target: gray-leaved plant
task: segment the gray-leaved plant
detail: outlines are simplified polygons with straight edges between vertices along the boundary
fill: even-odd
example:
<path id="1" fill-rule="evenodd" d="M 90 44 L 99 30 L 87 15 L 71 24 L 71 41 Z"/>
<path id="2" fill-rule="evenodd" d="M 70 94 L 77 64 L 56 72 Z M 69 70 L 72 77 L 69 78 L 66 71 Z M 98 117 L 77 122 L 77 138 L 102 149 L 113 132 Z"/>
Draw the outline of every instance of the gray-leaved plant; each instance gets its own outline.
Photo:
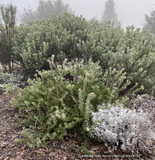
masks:
<path id="1" fill-rule="evenodd" d="M 21 86 L 23 86 L 27 83 L 23 81 L 24 76 L 22 75 L 21 71 L 14 70 L 12 73 L 7 73 L 6 71 L 6 73 L 1 75 L 0 78 L 0 90 L 5 91 L 7 92 L 5 93 L 12 92 L 20 87 Z"/>
<path id="2" fill-rule="evenodd" d="M 87 126 L 87 130 L 90 132 L 90 136 L 94 138 L 98 138 L 98 140 L 103 141 L 104 141 L 109 148 L 109 151 L 117 150 L 119 146 L 123 150 L 129 150 L 134 154 L 139 152 L 140 151 L 150 151 L 152 143 L 152 140 L 155 140 L 155 134 L 152 129 L 152 125 L 151 120 L 152 116 L 148 113 L 146 113 L 141 109 L 140 108 L 138 113 L 135 109 L 131 110 L 127 108 L 125 109 L 123 105 L 122 104 L 116 105 L 107 104 L 107 105 L 103 103 L 103 104 L 98 106 L 99 110 L 98 112 L 92 112 L 92 122 L 96 125 L 91 125 L 90 121 L 87 122 L 88 128 Z"/>

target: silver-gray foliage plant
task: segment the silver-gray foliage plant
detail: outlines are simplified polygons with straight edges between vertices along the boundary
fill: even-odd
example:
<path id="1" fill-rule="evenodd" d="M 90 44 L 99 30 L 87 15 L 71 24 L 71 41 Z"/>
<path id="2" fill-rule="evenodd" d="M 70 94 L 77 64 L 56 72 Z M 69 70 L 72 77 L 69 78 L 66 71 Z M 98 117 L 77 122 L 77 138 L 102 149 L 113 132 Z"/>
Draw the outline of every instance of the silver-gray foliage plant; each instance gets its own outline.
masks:
<path id="1" fill-rule="evenodd" d="M 92 112 L 92 121 L 94 125 L 96 121 L 96 124 L 93 129 L 93 125 L 87 123 L 88 127 L 87 129 L 90 133 L 90 137 L 97 138 L 102 141 L 106 142 L 106 145 L 108 142 L 108 147 L 110 147 L 109 151 L 117 150 L 119 146 L 123 150 L 129 150 L 134 154 L 135 152 L 144 151 L 150 151 L 151 146 L 153 142 L 151 141 L 155 139 L 155 134 L 152 129 L 152 125 L 151 120 L 152 116 L 147 112 L 146 113 L 141 109 L 140 108 L 138 112 L 134 109 L 123 108 L 123 104 L 113 105 L 109 104 L 107 105 L 103 103 L 103 104 L 98 106 L 99 110 L 98 112 Z M 107 108 L 108 105 L 108 110 Z"/>
<path id="2" fill-rule="evenodd" d="M 24 83 L 26 82 L 22 81 L 23 77 L 22 73 L 16 70 L 15 70 L 11 73 L 7 73 L 6 71 L 6 73 L 1 75 L 0 78 L 0 89 L 5 91 L 9 91 L 10 87 L 14 90 L 18 88 L 19 86 L 23 86 L 26 84 Z"/>

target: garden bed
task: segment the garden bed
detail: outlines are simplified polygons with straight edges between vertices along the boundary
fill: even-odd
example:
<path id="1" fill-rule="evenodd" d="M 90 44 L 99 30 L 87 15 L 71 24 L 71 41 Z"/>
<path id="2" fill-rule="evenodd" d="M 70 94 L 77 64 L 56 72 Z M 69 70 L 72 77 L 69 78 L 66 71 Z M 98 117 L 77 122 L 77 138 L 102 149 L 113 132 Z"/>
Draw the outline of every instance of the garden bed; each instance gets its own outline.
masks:
<path id="1" fill-rule="evenodd" d="M 80 134 L 81 133 L 72 133 L 72 137 L 70 137 L 66 136 L 63 143 L 53 142 L 52 140 L 50 144 L 43 148 L 38 148 L 32 149 L 28 147 L 25 145 L 20 145 L 14 142 L 15 139 L 19 139 L 21 137 L 18 133 L 19 129 L 15 128 L 13 124 L 17 122 L 15 117 L 18 113 L 18 109 L 12 108 L 9 102 L 11 98 L 16 96 L 16 94 L 15 93 L 8 96 L 3 93 L 0 96 L 0 160 L 46 160 L 51 159 L 56 160 L 77 160 L 86 159 L 85 156 L 88 156 L 83 153 L 82 153 L 80 148 L 83 143 L 83 142 L 79 140 Z M 96 153 L 96 157 L 92 158 L 88 158 L 89 160 L 93 159 L 108 159 L 110 158 L 105 158 L 109 156 L 105 154 L 103 152 L 107 150 L 104 144 L 92 142 L 92 144 L 94 147 L 92 150 Z M 129 157 L 127 158 L 121 158 L 124 159 L 131 159 L 133 158 L 129 158 L 132 154 L 126 150 L 126 154 L 120 150 L 116 152 L 116 155 L 124 155 L 124 157 Z M 155 156 L 151 155 L 146 155 L 144 156 L 148 159 L 155 159 Z M 100 158 L 100 156 L 105 157 L 104 158 Z M 114 158 L 112 159 L 116 159 L 118 158 Z"/>

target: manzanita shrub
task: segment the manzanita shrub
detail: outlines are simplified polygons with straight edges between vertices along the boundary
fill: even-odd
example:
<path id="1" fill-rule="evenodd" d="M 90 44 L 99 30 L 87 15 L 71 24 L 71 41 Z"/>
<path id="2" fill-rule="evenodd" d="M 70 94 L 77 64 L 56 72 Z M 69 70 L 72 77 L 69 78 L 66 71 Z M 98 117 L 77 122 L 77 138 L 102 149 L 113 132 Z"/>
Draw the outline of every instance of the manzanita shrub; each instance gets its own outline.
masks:
<path id="1" fill-rule="evenodd" d="M 90 118 L 90 112 L 97 111 L 97 106 L 103 102 L 108 103 L 113 103 L 118 100 L 118 93 L 126 88 L 130 83 L 130 82 L 126 80 L 126 75 L 123 70 L 119 71 L 112 69 L 107 70 L 104 75 L 102 69 L 99 65 L 99 62 L 94 63 L 91 59 L 85 64 L 83 60 L 79 61 L 77 58 L 75 61 L 68 62 L 66 58 L 61 65 L 54 62 L 54 54 L 49 61 L 48 60 L 51 69 L 47 71 L 38 71 L 39 76 L 36 75 L 36 79 L 28 79 L 29 86 L 23 89 L 19 89 L 17 99 L 12 99 L 11 102 L 12 106 L 17 108 L 21 111 L 17 117 L 19 121 L 19 125 L 17 126 L 23 127 L 20 133 L 22 136 L 21 142 L 24 142 L 31 147 L 39 147 L 48 143 L 48 140 L 54 139 L 59 140 L 63 139 L 64 136 L 69 134 L 70 129 L 74 130 L 78 129 L 78 131 L 85 135 L 86 129 L 86 120 Z M 125 98 L 120 100 L 121 103 L 126 103 L 128 100 L 126 96 Z"/>

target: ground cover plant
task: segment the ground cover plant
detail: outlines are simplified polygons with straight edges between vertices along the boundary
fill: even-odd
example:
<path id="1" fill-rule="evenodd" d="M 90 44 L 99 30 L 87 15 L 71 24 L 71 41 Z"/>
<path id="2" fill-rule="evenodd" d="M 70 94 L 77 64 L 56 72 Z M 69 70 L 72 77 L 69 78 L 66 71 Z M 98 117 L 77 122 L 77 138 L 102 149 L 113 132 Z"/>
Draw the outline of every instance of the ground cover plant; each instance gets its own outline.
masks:
<path id="1" fill-rule="evenodd" d="M 17 89 L 21 86 L 25 86 L 26 83 L 23 78 L 24 78 L 24 77 L 21 72 L 23 71 L 19 70 L 15 70 L 13 71 L 12 72 L 12 73 L 5 72 L 7 73 L 5 73 L 1 72 L 0 75 L 0 89 L 1 91 L 5 91 L 7 93 L 12 92 Z"/>

